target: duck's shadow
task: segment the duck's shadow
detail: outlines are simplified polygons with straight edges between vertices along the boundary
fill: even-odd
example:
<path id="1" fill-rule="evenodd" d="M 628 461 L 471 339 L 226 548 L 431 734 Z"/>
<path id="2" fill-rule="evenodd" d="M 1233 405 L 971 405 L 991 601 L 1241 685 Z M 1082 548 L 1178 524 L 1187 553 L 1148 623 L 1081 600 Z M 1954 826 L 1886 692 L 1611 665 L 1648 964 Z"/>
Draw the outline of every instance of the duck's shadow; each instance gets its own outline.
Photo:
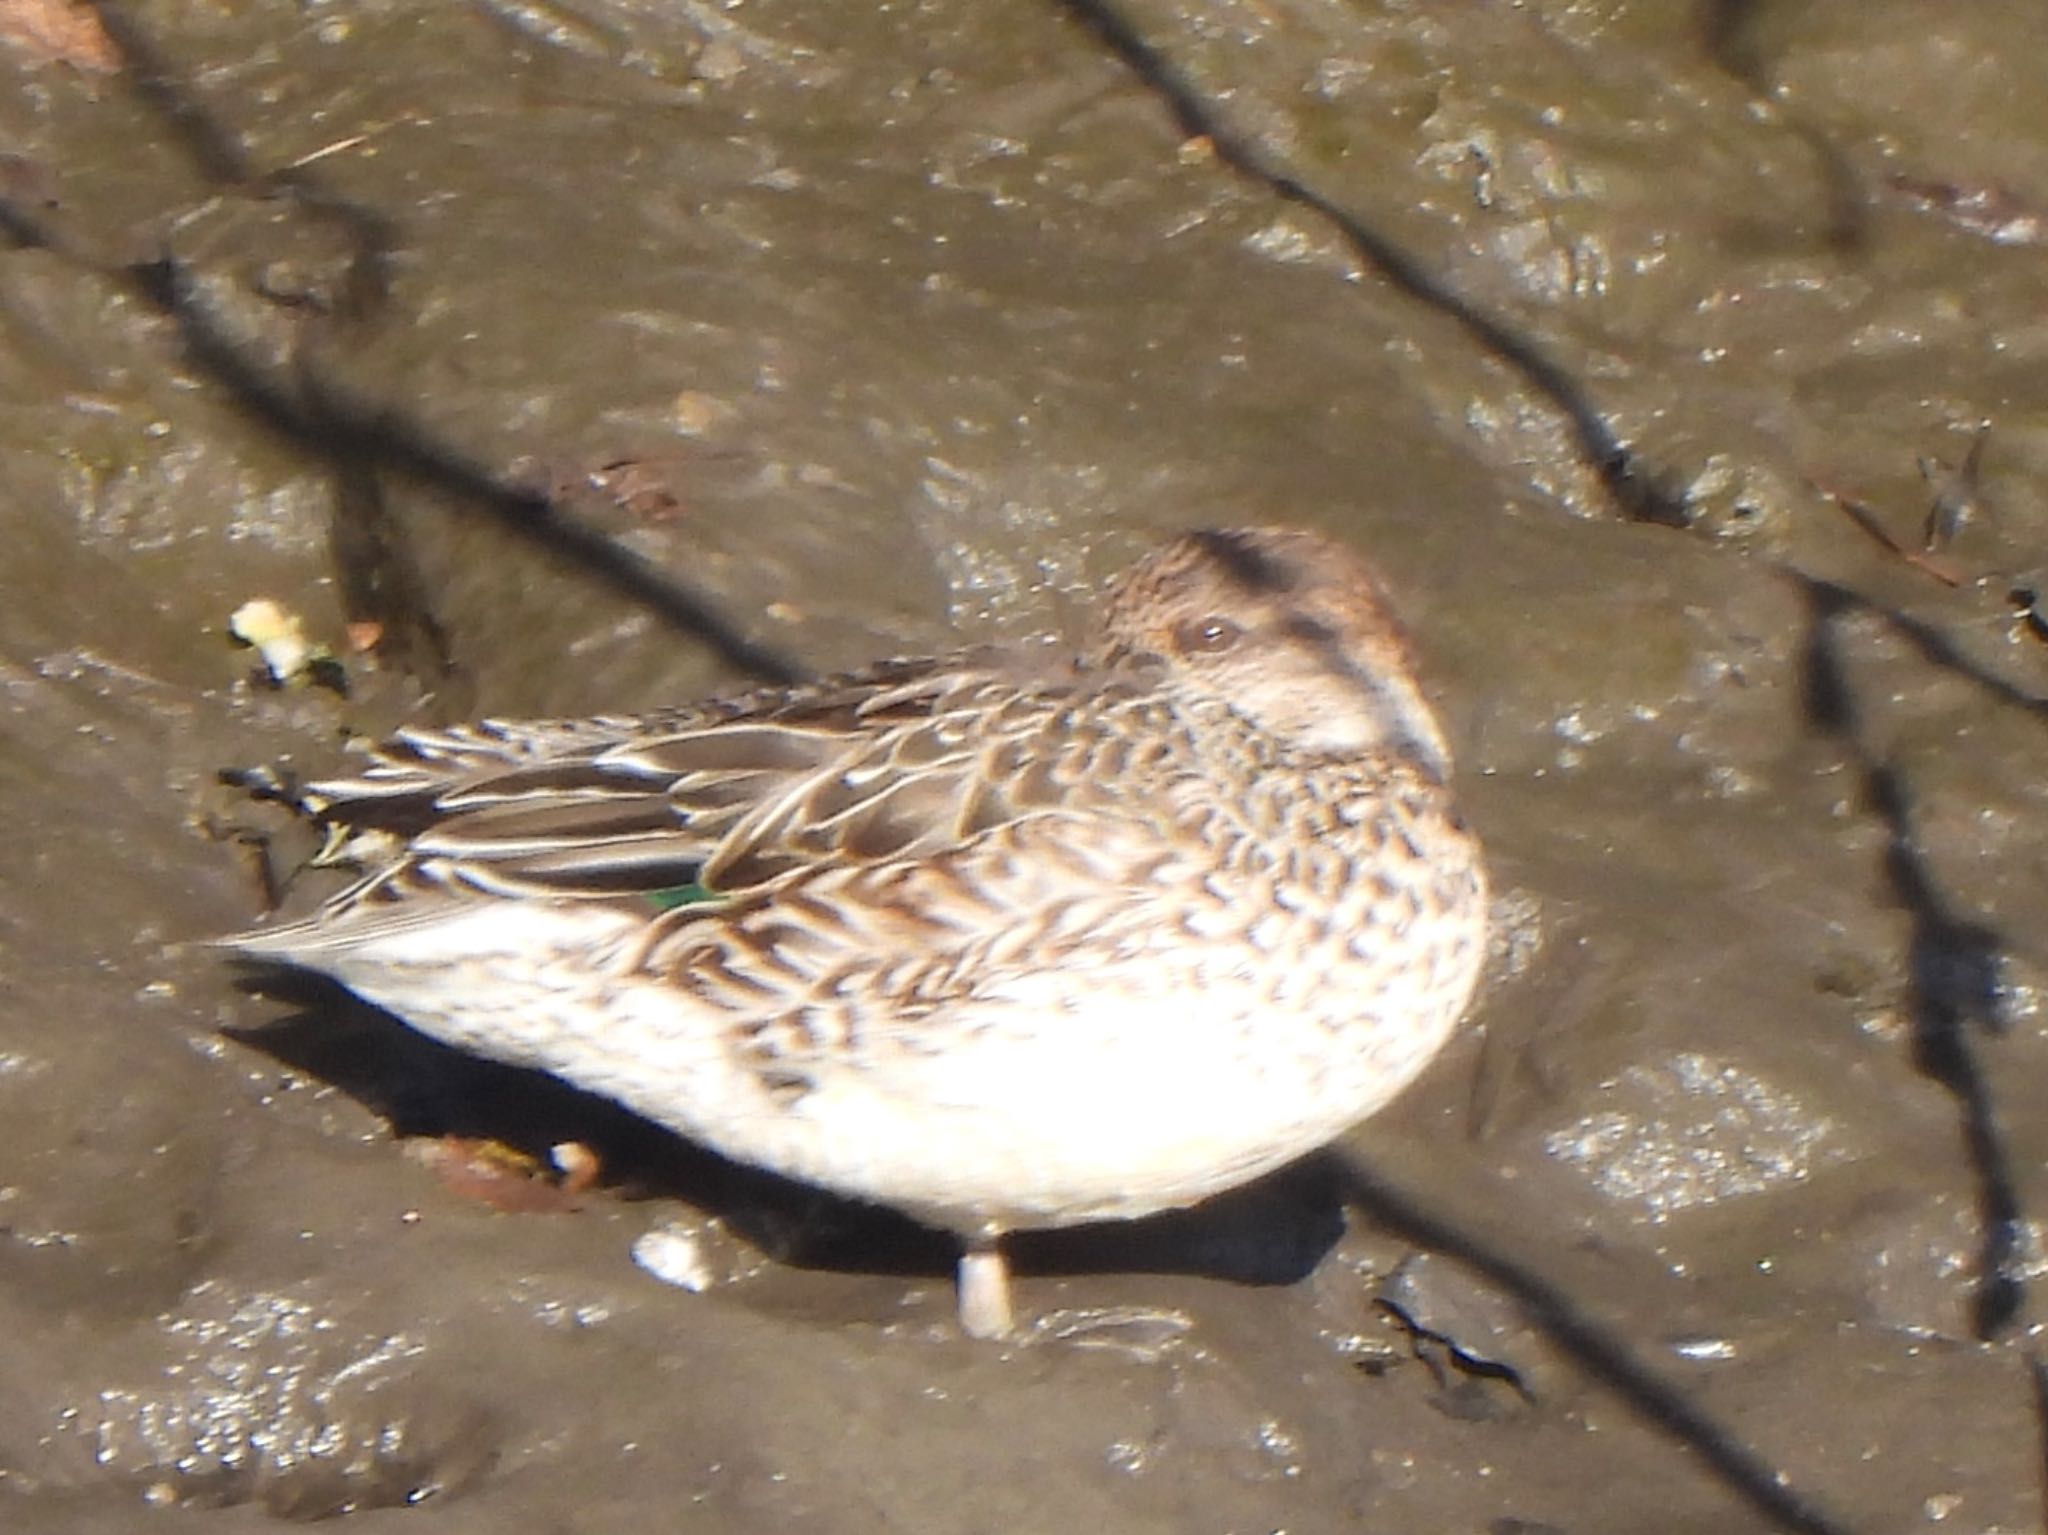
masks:
<path id="1" fill-rule="evenodd" d="M 883 1208 L 843 1199 L 707 1151 L 601 1097 L 577 1090 L 541 1072 L 489 1062 L 437 1043 L 329 981 L 302 972 L 250 969 L 239 978 L 241 989 L 297 1008 L 271 1021 L 225 1030 L 230 1038 L 346 1093 L 389 1122 L 397 1137 L 472 1137 L 495 1142 L 545 1163 L 553 1146 L 576 1141 L 596 1153 L 606 1198 L 677 1198 L 722 1220 L 782 1263 L 819 1270 L 935 1277 L 950 1274 L 960 1249 L 952 1238 Z M 1305 1278 L 1343 1235 L 1345 1214 L 1337 1179 L 1313 1159 L 1187 1210 L 1131 1221 L 1014 1234 L 1007 1245 L 1015 1269 L 1022 1274 L 1159 1273 L 1200 1275 L 1250 1285 L 1287 1285 Z"/>

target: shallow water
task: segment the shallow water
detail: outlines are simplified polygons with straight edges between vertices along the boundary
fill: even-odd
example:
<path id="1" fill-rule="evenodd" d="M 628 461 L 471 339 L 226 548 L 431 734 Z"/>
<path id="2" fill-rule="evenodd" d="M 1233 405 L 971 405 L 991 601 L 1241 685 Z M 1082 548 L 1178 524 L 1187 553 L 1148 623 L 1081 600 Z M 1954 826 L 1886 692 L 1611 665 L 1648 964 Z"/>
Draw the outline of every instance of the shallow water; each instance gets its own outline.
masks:
<path id="1" fill-rule="evenodd" d="M 465 1529 L 971 1530 L 1729 1529 L 1759 1520 L 1709 1449 L 1680 1450 L 1551 1311 L 1509 1299 L 1525 1269 L 1843 1528 L 2040 1529 L 2040 1435 L 2027 1365 L 2039 1308 L 2044 832 L 2039 756 L 2048 653 L 2012 596 L 2040 587 L 2048 415 L 2039 390 L 2048 121 L 2033 87 L 2048 25 L 2020 7 L 1498 5 L 1142 5 L 1119 12 L 1145 46 L 1075 9 L 934 4 L 908 8 L 524 4 L 152 13 L 115 78 L 0 54 L 0 172 L 18 246 L 0 259 L 0 797 L 13 855 L 0 865 L 0 1509 L 37 1530 L 232 1529 L 343 1511 Z M 279 817 L 214 783 L 224 765 L 334 766 L 344 737 L 418 717 L 625 709 L 743 683 L 746 673 L 1074 628 L 1100 579 L 1171 528 L 1243 519 L 1307 522 L 1370 550 L 1416 629 L 1503 901 L 1500 970 L 1460 1045 L 1348 1149 L 1415 1202 L 1338 1225 L 1331 1182 L 1313 1171 L 1174 1222 L 1030 1245 L 1020 1299 L 1048 1336 L 1010 1351 L 954 1337 L 943 1246 L 694 1156 L 601 1106 L 450 1058 L 355 1010 L 243 996 L 200 943 L 257 915 L 263 838 L 282 877 L 309 851 Z M 572 1215 L 503 1215 L 448 1191 L 393 1130 L 595 1142 L 620 1180 Z M 251 596 L 278 598 L 346 661 L 350 693 L 260 687 L 223 628 Z M 709 1288 L 666 1288 L 632 1264 L 634 1240 L 675 1223 L 700 1250 Z M 546 491 L 627 559 L 553 528 L 492 484 Z M 699 594 L 757 651 L 709 644 L 679 616 Z M 1169 1314 L 1060 1339 L 1059 1316 L 1120 1306 Z M 349 652 L 348 622 L 378 625 L 378 659 Z"/>

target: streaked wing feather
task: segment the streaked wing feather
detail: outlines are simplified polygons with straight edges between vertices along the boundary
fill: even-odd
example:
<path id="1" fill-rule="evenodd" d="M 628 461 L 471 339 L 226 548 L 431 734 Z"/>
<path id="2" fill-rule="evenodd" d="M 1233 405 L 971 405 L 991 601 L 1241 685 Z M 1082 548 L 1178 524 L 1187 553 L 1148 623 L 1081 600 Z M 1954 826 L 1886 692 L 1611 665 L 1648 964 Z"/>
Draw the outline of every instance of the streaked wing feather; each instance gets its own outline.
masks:
<path id="1" fill-rule="evenodd" d="M 490 725 L 402 739 L 361 778 L 320 786 L 331 820 L 386 825 L 401 792 L 387 783 L 357 792 L 376 773 L 412 780 L 403 807 L 414 837 L 403 864 L 374 892 L 380 900 L 403 899 L 405 887 L 425 884 L 492 895 L 615 898 L 697 883 L 723 895 L 740 895 L 814 865 L 859 865 L 933 857 L 1021 816 L 1106 792 L 1090 769 L 1105 734 L 1098 716 L 1104 688 L 1055 671 L 1027 681 L 955 659 L 890 666 L 860 678 L 754 697 L 745 715 L 718 708 L 613 721 L 600 730 L 558 722 Z"/>
<path id="2" fill-rule="evenodd" d="M 1102 946 L 1145 942 L 1160 932 L 1158 900 L 1196 888 L 1203 871 L 1197 852 L 1164 848 L 1154 830 L 1127 809 L 1081 814 L 1049 811 L 937 855 L 878 863 L 814 865 L 795 871 L 762 895 L 707 914 L 681 910 L 652 919 L 618 962 L 703 999 L 726 1021 L 751 1018 L 762 1033 L 742 1029 L 778 1072 L 838 1071 L 871 1049 L 931 1048 L 931 1015 L 972 992 L 1043 971 L 1045 946 L 1083 940 Z"/>
<path id="3" fill-rule="evenodd" d="M 309 785 L 307 802 L 334 818 L 355 824 L 403 825 L 412 817 L 432 821 L 435 802 L 522 768 L 580 762 L 630 743 L 718 723 L 775 715 L 865 696 L 926 676 L 945 664 L 942 660 L 898 660 L 792 687 L 757 689 L 722 698 L 635 714 L 568 719 L 491 719 L 449 727 L 405 726 L 369 750 L 369 760 L 358 774 Z"/>

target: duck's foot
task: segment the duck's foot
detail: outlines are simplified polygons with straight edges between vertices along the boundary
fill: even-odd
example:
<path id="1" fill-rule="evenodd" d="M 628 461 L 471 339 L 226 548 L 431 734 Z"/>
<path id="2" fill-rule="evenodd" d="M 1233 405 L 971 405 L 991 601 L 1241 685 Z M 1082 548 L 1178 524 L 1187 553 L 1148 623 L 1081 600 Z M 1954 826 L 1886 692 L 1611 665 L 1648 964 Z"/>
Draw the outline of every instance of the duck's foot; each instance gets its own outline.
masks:
<path id="1" fill-rule="evenodd" d="M 971 1240 L 956 1269 L 960 1327 L 969 1338 L 995 1339 L 1008 1336 L 1015 1326 L 1010 1296 L 1008 1263 L 1000 1250 L 998 1234 L 990 1234 Z"/>

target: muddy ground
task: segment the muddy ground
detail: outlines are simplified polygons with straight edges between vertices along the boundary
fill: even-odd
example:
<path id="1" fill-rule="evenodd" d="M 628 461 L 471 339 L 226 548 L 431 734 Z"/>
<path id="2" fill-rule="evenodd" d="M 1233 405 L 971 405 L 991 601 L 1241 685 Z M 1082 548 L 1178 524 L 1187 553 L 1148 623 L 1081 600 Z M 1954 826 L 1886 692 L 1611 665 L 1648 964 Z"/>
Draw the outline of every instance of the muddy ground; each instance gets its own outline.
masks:
<path id="1" fill-rule="evenodd" d="M 346 1512 L 358 1526 L 461 1531 L 1180 1532 L 2040 1529 L 2044 986 L 2048 554 L 2048 112 L 2037 89 L 2048 19 L 2024 5 L 1703 3 L 800 5 L 769 0 L 124 6 L 68 42 L 0 7 L 0 825 L 0 1524 L 32 1531 L 237 1530 Z M 448 1056 L 337 1000 L 245 996 L 201 943 L 260 917 L 266 867 L 295 911 L 334 887 L 284 816 L 218 784 L 223 767 L 333 768 L 348 738 L 412 719 L 626 709 L 888 654 L 1074 629 L 1102 579 L 1170 529 L 1243 520 L 1309 523 L 1372 552 L 1417 631 L 1500 892 L 1498 971 L 1460 1044 L 1343 1156 L 1186 1218 L 1025 1246 L 1026 1342 L 971 1346 L 952 1327 L 943 1245 L 702 1158 L 597 1104 Z M 450 1133 L 597 1145 L 609 1179 L 576 1213 L 507 1215 L 453 1189 L 401 1141 Z M 347 689 L 267 687 L 224 629 L 250 597 L 283 602 L 340 658 Z M 701 1255 L 697 1292 L 657 1282 L 631 1255 L 650 1231 Z"/>

